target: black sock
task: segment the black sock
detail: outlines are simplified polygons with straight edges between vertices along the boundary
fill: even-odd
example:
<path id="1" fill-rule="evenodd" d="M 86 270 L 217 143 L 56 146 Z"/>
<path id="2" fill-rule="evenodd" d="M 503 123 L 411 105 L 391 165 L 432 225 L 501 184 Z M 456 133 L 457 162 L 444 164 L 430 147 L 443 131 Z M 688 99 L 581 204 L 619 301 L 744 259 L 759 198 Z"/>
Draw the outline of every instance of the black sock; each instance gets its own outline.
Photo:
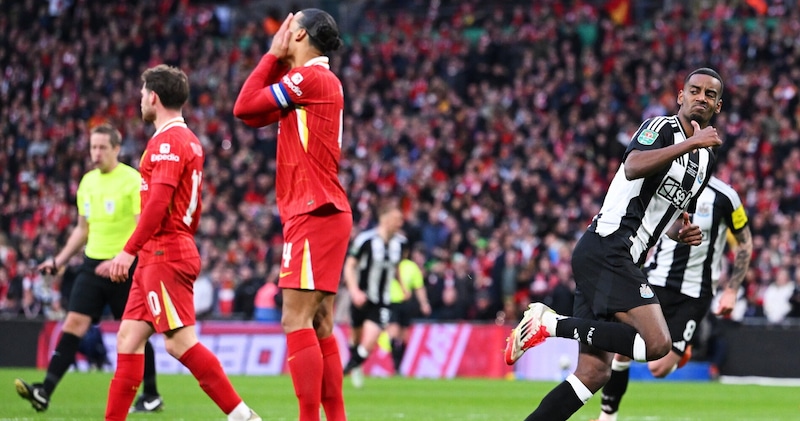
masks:
<path id="1" fill-rule="evenodd" d="M 571 384 L 565 381 L 554 388 L 541 402 L 535 411 L 528 416 L 524 421 L 559 421 L 566 420 L 583 406 L 584 402 L 578 397 Z"/>
<path id="2" fill-rule="evenodd" d="M 150 342 L 148 340 L 145 345 L 145 349 L 144 354 L 145 364 L 143 382 L 143 394 L 150 396 L 158 396 L 158 393 L 156 385 L 156 372 L 154 350 Z"/>
<path id="3" fill-rule="evenodd" d="M 405 349 L 405 343 L 400 339 L 393 339 L 391 345 L 392 353 L 392 357 L 396 374 L 400 374 L 400 369 Z"/>
<path id="4" fill-rule="evenodd" d="M 60 381 L 64 374 L 74 362 L 76 354 L 80 344 L 81 338 L 71 333 L 63 332 L 49 363 L 45 379 L 43 383 L 46 392 L 51 395 Z"/>
<path id="5" fill-rule="evenodd" d="M 634 327 L 620 322 L 609 322 L 570 317 L 559 320 L 556 326 L 556 336 L 559 337 L 576 339 L 585 344 L 591 345 L 603 350 L 624 355 L 634 359 L 633 352 L 634 339 L 638 332 Z"/>
<path id="6" fill-rule="evenodd" d="M 629 381 L 629 369 L 627 368 L 623 370 L 612 370 L 610 379 L 605 385 L 602 390 L 601 399 L 601 410 L 606 413 L 611 414 L 618 412 L 621 400 L 627 389 Z"/>

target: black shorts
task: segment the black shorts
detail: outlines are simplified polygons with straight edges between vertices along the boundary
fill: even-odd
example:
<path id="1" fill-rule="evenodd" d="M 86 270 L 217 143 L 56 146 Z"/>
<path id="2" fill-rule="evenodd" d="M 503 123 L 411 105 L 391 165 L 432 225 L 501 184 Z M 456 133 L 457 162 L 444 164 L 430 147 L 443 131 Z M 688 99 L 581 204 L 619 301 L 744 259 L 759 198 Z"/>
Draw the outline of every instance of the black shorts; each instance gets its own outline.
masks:
<path id="1" fill-rule="evenodd" d="M 672 290 L 657 286 L 652 286 L 661 303 L 663 313 L 666 320 L 673 343 L 672 350 L 677 354 L 683 356 L 687 345 L 690 344 L 700 324 L 704 318 L 711 304 L 712 297 L 693 298 Z"/>
<path id="2" fill-rule="evenodd" d="M 387 306 L 377 304 L 367 301 L 360 309 L 351 304 L 350 310 L 351 318 L 351 327 L 358 328 L 363 326 L 365 320 L 369 320 L 375 323 L 383 329 L 384 329 L 391 319 L 391 309 Z"/>
<path id="3" fill-rule="evenodd" d="M 96 275 L 93 270 L 103 261 L 88 258 L 84 255 L 84 262 L 76 279 L 70 295 L 68 311 L 83 314 L 92 317 L 92 323 L 97 323 L 102 316 L 106 305 L 108 305 L 114 318 L 118 320 L 122 317 L 126 305 L 136 263 L 136 260 L 131 267 L 128 278 L 125 282 L 115 283 L 109 279 Z"/>
<path id="4" fill-rule="evenodd" d="M 576 244 L 572 257 L 572 266 L 576 287 L 574 307 L 574 316 L 584 318 L 603 320 L 612 320 L 616 312 L 625 312 L 643 305 L 659 303 L 659 299 L 653 291 L 641 269 L 633 261 L 630 255 L 628 241 L 615 236 L 602 237 L 595 233 L 587 231 Z"/>
<path id="5" fill-rule="evenodd" d="M 395 323 L 402 327 L 408 327 L 411 325 L 411 321 L 415 315 L 415 308 L 413 300 L 407 300 L 402 302 L 390 304 L 391 315 L 390 316 L 390 323 Z"/>

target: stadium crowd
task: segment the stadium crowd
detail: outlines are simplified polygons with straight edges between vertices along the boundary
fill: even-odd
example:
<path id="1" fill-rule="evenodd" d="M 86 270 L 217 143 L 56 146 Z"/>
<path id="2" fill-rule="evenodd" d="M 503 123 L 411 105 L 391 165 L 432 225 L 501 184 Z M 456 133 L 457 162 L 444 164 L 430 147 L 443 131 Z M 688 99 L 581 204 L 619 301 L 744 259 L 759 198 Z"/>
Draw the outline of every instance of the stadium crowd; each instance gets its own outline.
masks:
<path id="1" fill-rule="evenodd" d="M 496 7 L 472 1 L 415 2 L 419 7 L 405 7 L 399 1 L 353 2 L 359 18 L 342 28 L 347 45 L 332 58 L 332 68 L 343 82 L 346 100 L 341 178 L 354 210 L 356 232 L 374 224 L 376 207 L 387 198 L 399 199 L 406 218 L 405 231 L 419 253 L 435 319 L 515 320 L 529 301 L 542 300 L 565 315 L 571 312 L 571 248 L 598 208 L 632 133 L 645 117 L 676 112 L 675 96 L 687 71 L 700 66 L 714 67 L 725 79 L 723 111 L 712 124 L 725 135 L 716 176 L 733 185 L 745 202 L 756 247 L 746 283 L 744 315 L 778 322 L 800 314 L 800 98 L 800 9 L 777 1 L 761 14 L 744 2 L 722 1 L 655 11 L 645 19 L 623 20 L 601 7 L 604 2 L 510 1 Z M 153 128 L 141 122 L 139 107 L 140 71 L 159 62 L 177 66 L 188 73 L 193 91 L 184 115 L 207 149 L 203 216 L 197 240 L 204 265 L 197 287 L 198 312 L 211 317 L 252 317 L 259 304 L 278 305 L 275 285 L 282 243 L 274 196 L 276 128 L 251 130 L 233 118 L 232 107 L 243 80 L 266 50 L 280 14 L 264 14 L 250 21 L 249 2 L 237 2 L 239 9 L 202 2 L 175 1 L 99 2 L 75 0 L 65 8 L 30 0 L 0 3 L 0 198 L 0 309 L 7 314 L 61 316 L 60 278 L 52 284 L 35 271 L 36 263 L 58 252 L 76 218 L 75 195 L 80 177 L 92 167 L 87 158 L 89 128 L 104 121 L 116 125 L 124 135 L 122 159 L 135 167 Z M 266 282 L 267 299 L 253 299 Z"/>

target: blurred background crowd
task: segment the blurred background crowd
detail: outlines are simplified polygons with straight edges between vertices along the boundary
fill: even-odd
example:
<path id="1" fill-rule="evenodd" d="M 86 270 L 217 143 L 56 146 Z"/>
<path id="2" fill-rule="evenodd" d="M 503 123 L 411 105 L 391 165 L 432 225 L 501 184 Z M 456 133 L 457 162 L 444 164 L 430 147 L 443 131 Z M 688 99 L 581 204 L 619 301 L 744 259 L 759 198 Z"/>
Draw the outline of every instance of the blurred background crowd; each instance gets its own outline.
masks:
<path id="1" fill-rule="evenodd" d="M 162 0 L 123 2 L 0 0 L 0 276 L 0 311 L 8 317 L 61 317 L 71 270 L 51 281 L 35 272 L 35 265 L 62 247 L 76 219 L 75 193 L 82 175 L 92 168 L 88 152 L 89 128 L 107 121 L 124 134 L 122 161 L 136 167 L 153 127 L 140 121 L 140 74 L 145 68 L 162 63 L 178 66 L 189 75 L 192 92 L 183 114 L 206 148 L 204 212 L 197 238 L 204 267 L 196 285 L 196 306 L 201 317 L 251 318 L 257 306 L 276 306 L 281 303 L 275 286 L 282 242 L 274 195 L 276 126 L 254 131 L 232 117 L 232 107 L 241 84 L 263 54 L 285 13 L 309 6 L 326 7 L 340 23 L 346 46 L 332 56 L 332 69 L 342 80 L 346 98 L 341 179 L 353 205 L 356 232 L 374 226 L 376 209 L 384 200 L 396 200 L 406 216 L 404 231 L 413 244 L 413 257 L 423 269 L 435 320 L 515 321 L 528 302 L 544 301 L 561 313 L 570 314 L 573 285 L 570 264 L 571 248 L 598 209 L 632 133 L 645 118 L 677 112 L 676 96 L 688 71 L 705 66 L 716 68 L 725 80 L 723 111 L 712 124 L 725 136 L 716 175 L 737 189 L 749 214 L 755 249 L 737 317 L 779 323 L 800 313 L 800 106 L 800 7 L 785 1 L 506 1 L 493 4 L 476 0 L 302 1 L 271 7 L 268 1 L 221 2 Z"/>

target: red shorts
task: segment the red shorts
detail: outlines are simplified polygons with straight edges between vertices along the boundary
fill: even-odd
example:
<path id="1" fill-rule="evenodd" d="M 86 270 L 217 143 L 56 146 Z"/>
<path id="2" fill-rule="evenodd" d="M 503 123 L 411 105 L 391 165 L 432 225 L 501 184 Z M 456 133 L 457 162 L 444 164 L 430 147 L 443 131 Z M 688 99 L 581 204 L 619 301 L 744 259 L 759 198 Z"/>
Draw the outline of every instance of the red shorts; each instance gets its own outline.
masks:
<path id="1" fill-rule="evenodd" d="M 283 288 L 324 291 L 333 293 L 337 292 L 353 224 L 351 212 L 337 212 L 323 215 L 305 214 L 294 216 L 285 223 L 283 228 L 284 242 L 279 279 L 279 286 Z"/>
<path id="2" fill-rule="evenodd" d="M 156 332 L 162 333 L 195 324 L 195 313 L 193 293 L 193 284 L 200 273 L 200 258 L 154 263 L 136 269 L 124 314 L 123 319 L 143 320 L 151 323 Z"/>

